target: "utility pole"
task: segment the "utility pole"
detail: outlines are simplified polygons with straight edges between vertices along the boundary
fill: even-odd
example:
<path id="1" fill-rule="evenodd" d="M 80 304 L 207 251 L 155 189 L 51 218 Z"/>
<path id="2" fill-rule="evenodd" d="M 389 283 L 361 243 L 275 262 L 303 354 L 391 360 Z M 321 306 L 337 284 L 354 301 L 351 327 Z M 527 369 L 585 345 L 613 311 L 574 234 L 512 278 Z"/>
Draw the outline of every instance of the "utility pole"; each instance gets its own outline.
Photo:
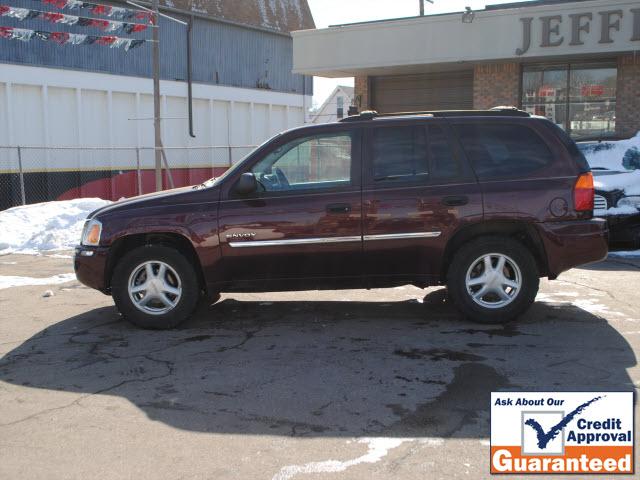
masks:
<path id="1" fill-rule="evenodd" d="M 156 191 L 160 191 L 163 189 L 162 174 L 162 154 L 161 127 L 160 118 L 161 114 L 160 107 L 160 63 L 159 40 L 159 0 L 153 0 L 152 5 L 154 20 L 156 27 L 152 29 L 153 50 L 152 54 L 153 66 L 153 91 L 154 113 L 155 156 L 155 177 Z"/>
<path id="2" fill-rule="evenodd" d="M 421 0 L 419 0 L 420 10 L 420 16 L 424 16 L 425 12 L 425 0 Z M 427 1 L 432 4 L 434 3 L 434 0 L 426 0 Z"/>
<path id="3" fill-rule="evenodd" d="M 186 26 L 190 29 L 188 23 L 166 15 L 159 12 L 159 0 L 152 0 L 151 9 L 141 5 L 131 0 L 125 2 L 138 8 L 152 13 L 153 17 L 152 48 L 152 63 L 154 114 L 153 118 L 154 122 L 155 150 L 155 175 L 156 191 L 163 190 L 162 173 L 163 158 L 165 164 L 171 188 L 173 188 L 173 181 L 162 143 L 161 134 L 160 84 L 160 62 L 159 39 L 159 19 L 161 16 L 179 24 Z"/>

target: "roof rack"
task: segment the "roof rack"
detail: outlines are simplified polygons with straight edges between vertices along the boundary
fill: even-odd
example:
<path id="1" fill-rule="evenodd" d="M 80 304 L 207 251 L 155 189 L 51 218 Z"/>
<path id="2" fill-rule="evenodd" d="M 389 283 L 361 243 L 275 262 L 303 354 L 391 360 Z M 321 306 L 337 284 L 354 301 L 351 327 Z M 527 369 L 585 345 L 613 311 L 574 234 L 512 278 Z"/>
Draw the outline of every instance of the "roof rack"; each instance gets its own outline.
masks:
<path id="1" fill-rule="evenodd" d="M 357 115 L 350 116 L 342 119 L 341 122 L 364 121 L 382 117 L 422 116 L 440 117 L 481 116 L 530 117 L 529 113 L 510 106 L 500 106 L 485 110 L 451 110 L 429 111 L 402 112 L 386 113 L 381 114 L 375 111 L 364 111 Z"/>
<path id="2" fill-rule="evenodd" d="M 351 122 L 356 121 L 371 120 L 381 115 L 376 111 L 371 110 L 367 110 L 361 112 L 358 114 L 345 117 L 338 122 Z"/>

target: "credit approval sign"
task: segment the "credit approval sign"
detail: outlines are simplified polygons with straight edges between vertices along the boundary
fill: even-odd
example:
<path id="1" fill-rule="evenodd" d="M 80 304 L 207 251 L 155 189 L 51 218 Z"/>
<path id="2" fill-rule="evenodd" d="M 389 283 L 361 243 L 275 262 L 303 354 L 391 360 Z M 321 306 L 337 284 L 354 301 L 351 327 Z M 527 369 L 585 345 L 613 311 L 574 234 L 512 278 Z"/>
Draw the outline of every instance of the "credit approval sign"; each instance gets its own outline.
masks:
<path id="1" fill-rule="evenodd" d="M 629 474 L 634 472 L 634 433 L 633 392 L 491 392 L 491 455 L 490 462 L 492 474 L 587 473 L 601 474 L 624 473 Z"/>

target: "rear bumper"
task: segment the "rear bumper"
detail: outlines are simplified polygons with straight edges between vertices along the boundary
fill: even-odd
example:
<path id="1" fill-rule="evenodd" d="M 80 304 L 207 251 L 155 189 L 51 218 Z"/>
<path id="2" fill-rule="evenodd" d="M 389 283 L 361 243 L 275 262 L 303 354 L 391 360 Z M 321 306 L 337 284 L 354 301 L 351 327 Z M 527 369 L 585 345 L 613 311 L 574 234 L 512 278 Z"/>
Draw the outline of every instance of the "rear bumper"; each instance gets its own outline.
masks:
<path id="1" fill-rule="evenodd" d="M 107 294 L 106 277 L 106 269 L 108 253 L 108 248 L 100 247 L 92 247 L 78 246 L 75 248 L 74 265 L 74 270 L 78 281 L 87 286 L 101 291 Z"/>
<path id="2" fill-rule="evenodd" d="M 603 260 L 608 255 L 608 232 L 606 220 L 601 219 L 584 220 L 561 222 L 549 222 L 538 224 L 541 237 L 543 241 L 547 257 L 547 261 L 549 270 L 548 274 L 549 278 L 555 278 L 561 273 L 577 266 Z"/>
<path id="3" fill-rule="evenodd" d="M 634 243 L 640 241 L 640 214 L 630 215 L 609 216 L 605 217 L 609 229 L 610 241 L 613 243 Z"/>

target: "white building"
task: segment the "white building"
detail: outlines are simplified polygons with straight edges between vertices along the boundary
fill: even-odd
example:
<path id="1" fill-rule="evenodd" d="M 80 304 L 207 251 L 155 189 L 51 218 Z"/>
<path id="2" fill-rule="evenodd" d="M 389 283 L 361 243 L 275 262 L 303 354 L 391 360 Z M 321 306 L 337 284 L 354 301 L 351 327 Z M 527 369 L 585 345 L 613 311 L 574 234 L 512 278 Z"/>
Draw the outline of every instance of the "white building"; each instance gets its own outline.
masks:
<path id="1" fill-rule="evenodd" d="M 136 147 L 154 147 L 151 42 L 130 51 L 99 45 L 62 45 L 34 38 L 28 42 L 0 37 L 0 177 L 1 198 L 0 209 L 16 203 L 18 156 L 16 147 L 42 147 L 37 149 L 21 148 L 21 158 L 25 181 L 27 202 L 92 195 L 115 199 L 137 193 L 136 181 L 125 176 L 136 168 Z M 176 185 L 196 183 L 217 174 L 251 150 L 247 146 L 258 145 L 276 133 L 305 123 L 305 113 L 312 103 L 312 78 L 292 73 L 292 30 L 315 27 L 306 0 L 206 0 L 195 3 L 188 0 L 160 0 L 161 12 L 190 24 L 191 28 L 164 18 L 160 19 L 161 82 L 160 86 L 162 139 L 167 152 Z M 22 20 L 0 16 L 0 26 L 103 36 L 108 34 L 96 28 L 26 19 Z M 97 18 L 89 8 L 60 9 L 52 4 L 30 0 L 14 0 L 12 6 L 93 18 Z M 153 190 L 154 151 L 142 150 L 139 154 L 144 173 L 144 192 Z M 189 130 L 187 49 L 191 51 L 191 74 L 193 89 L 193 137 Z M 115 36 L 151 39 L 150 27 L 143 32 Z M 173 147 L 204 147 L 233 146 L 237 148 L 178 150 Z M 113 1 L 115 7 L 134 8 L 123 1 Z M 53 147 L 81 147 L 87 150 L 60 150 Z M 108 147 L 103 151 L 88 150 L 96 147 Z"/>
<path id="2" fill-rule="evenodd" d="M 311 115 L 310 122 L 313 123 L 328 123 L 337 121 L 348 115 L 349 108 L 353 103 L 354 91 L 354 87 L 344 86 L 338 85 L 318 109 L 318 110 Z"/>

